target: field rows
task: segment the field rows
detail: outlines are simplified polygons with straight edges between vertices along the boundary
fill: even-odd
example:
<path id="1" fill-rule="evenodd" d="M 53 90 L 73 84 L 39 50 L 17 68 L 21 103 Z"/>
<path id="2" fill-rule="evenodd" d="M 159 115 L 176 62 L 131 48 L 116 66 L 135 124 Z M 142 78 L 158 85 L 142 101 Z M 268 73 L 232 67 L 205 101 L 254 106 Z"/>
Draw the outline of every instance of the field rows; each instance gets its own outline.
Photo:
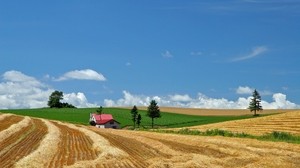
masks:
<path id="1" fill-rule="evenodd" d="M 263 117 L 248 119 L 233 121 L 229 121 L 220 123 L 198 126 L 188 127 L 191 129 L 204 131 L 208 129 L 222 129 L 231 131 L 236 132 L 242 132 L 255 135 L 260 135 L 273 132 L 273 131 L 277 131 L 286 132 L 296 135 L 300 135 L 300 111 L 292 111 L 294 112 L 290 112 L 274 115 Z"/>
<path id="2" fill-rule="evenodd" d="M 12 115 L 4 115 L 0 113 L 1 122 L 0 143 L 0 168 L 13 167 L 95 167 L 137 167 L 141 168 L 145 167 L 276 167 L 280 166 L 289 167 L 297 167 L 300 163 L 300 146 L 295 144 L 268 142 L 264 142 L 256 140 L 220 137 L 207 137 L 176 135 L 137 131 L 101 129 L 58 122 L 35 118 L 24 117 Z M 2 133 L 11 132 L 6 138 Z"/>

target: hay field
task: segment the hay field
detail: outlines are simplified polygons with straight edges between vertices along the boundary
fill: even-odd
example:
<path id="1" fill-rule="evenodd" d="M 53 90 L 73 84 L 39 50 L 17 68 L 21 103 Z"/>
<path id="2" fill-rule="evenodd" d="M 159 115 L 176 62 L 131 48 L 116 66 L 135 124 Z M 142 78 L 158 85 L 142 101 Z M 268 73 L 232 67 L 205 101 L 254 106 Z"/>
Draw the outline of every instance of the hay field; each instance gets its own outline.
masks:
<path id="1" fill-rule="evenodd" d="M 115 167 L 119 168 L 128 167 L 128 168 L 135 167 L 141 168 L 146 167 L 226 167 L 298 167 L 300 164 L 300 146 L 295 144 L 291 144 L 280 142 L 267 142 L 250 139 L 246 139 L 219 137 L 209 137 L 178 135 L 149 132 L 122 130 L 102 129 L 47 120 L 13 115 L 0 114 L 1 123 L 0 138 L 0 168 L 13 167 L 47 167 L 51 168 L 68 167 Z"/>
<path id="2" fill-rule="evenodd" d="M 247 119 L 242 120 L 230 121 L 212 124 L 203 125 L 199 126 L 187 127 L 190 129 L 204 131 L 208 129 L 219 129 L 228 130 L 234 132 L 242 132 L 255 135 L 261 135 L 266 133 L 270 133 L 274 131 L 288 132 L 289 133 L 296 135 L 300 135 L 300 111 L 291 111 L 293 112 L 288 112 L 280 114 L 272 115 L 263 117 Z"/>
<path id="3" fill-rule="evenodd" d="M 236 116 L 247 115 L 251 115 L 254 113 L 252 113 L 247 109 L 207 109 L 191 108 L 187 108 L 169 107 L 160 107 L 160 110 L 163 112 L 167 112 L 181 114 L 191 115 L 208 116 Z M 291 111 L 295 111 L 294 110 L 286 109 L 267 109 L 257 113 L 260 114 L 265 114 L 282 113 Z M 143 110 L 147 110 L 147 107 L 141 107 L 143 106 L 139 107 L 138 108 L 138 109 Z M 129 109 L 130 109 L 130 107 L 126 107 Z"/>

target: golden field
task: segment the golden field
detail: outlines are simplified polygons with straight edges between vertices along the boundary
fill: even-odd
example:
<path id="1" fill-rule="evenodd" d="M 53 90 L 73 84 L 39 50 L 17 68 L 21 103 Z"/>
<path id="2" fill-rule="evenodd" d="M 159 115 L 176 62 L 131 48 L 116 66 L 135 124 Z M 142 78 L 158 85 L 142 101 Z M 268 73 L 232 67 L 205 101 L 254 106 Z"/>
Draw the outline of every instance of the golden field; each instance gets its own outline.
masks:
<path id="1" fill-rule="evenodd" d="M 52 168 L 63 167 L 139 167 L 235 167 L 299 167 L 300 163 L 300 146 L 296 144 L 292 144 L 281 142 L 269 142 L 247 139 L 220 137 L 209 137 L 167 134 L 138 131 L 103 129 L 48 120 L 0 113 L 0 167 L 48 167 Z M 300 113 L 280 113 L 278 118 L 295 116 Z"/>

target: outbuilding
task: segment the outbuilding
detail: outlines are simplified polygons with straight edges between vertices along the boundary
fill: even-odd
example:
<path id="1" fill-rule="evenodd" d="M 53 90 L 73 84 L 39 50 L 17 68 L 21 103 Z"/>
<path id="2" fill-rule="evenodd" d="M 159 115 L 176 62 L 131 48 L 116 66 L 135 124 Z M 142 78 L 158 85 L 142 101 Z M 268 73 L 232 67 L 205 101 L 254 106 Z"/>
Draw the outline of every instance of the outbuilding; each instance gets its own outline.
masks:
<path id="1" fill-rule="evenodd" d="M 110 114 L 99 114 L 94 113 L 90 114 L 90 122 L 93 121 L 94 121 L 96 127 L 101 128 L 108 128 L 119 129 L 120 127 L 120 123 L 118 121 L 114 120 L 113 116 Z"/>

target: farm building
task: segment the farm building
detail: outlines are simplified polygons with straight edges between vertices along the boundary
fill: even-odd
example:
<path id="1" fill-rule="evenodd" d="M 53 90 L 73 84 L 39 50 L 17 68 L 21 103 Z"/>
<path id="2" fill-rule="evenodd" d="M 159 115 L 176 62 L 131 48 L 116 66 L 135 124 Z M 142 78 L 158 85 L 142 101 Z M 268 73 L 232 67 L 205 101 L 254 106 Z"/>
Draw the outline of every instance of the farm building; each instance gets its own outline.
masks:
<path id="1" fill-rule="evenodd" d="M 120 127 L 120 123 L 118 121 L 114 120 L 112 115 L 110 114 L 100 114 L 92 113 L 94 114 L 90 114 L 90 122 L 93 121 L 94 121 L 96 125 L 95 126 L 99 128 L 108 128 L 119 129 Z"/>

